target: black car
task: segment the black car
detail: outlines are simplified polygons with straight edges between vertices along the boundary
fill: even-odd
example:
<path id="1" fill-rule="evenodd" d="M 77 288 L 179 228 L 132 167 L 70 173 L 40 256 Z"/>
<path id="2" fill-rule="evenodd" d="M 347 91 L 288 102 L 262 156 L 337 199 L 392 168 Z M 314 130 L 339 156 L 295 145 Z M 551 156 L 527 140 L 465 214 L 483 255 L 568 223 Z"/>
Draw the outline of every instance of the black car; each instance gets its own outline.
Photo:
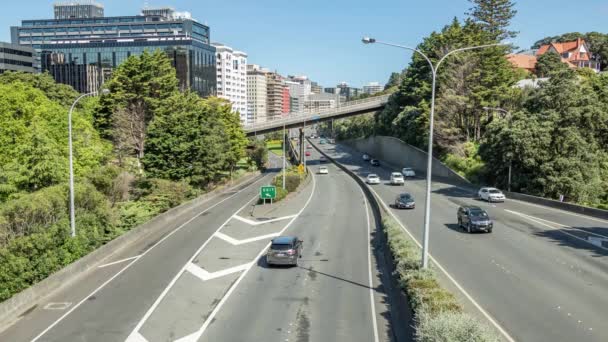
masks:
<path id="1" fill-rule="evenodd" d="M 372 166 L 380 166 L 380 164 L 379 160 L 375 159 L 372 159 L 370 162 Z"/>
<path id="2" fill-rule="evenodd" d="M 302 246 L 303 241 L 294 236 L 280 236 L 275 238 L 271 241 L 271 245 L 266 254 L 266 261 L 268 265 L 287 265 L 298 266 L 298 258 L 301 258 Z"/>
<path id="3" fill-rule="evenodd" d="M 493 228 L 493 222 L 490 218 L 486 211 L 476 206 L 462 206 L 458 208 L 457 216 L 458 224 L 460 228 L 464 228 L 469 234 L 475 231 L 482 231 L 486 232 L 491 233 Z"/>
<path id="4" fill-rule="evenodd" d="M 415 207 L 415 203 L 414 198 L 411 194 L 407 193 L 402 193 L 396 197 L 394 204 L 394 207 L 398 209 L 414 209 Z"/>

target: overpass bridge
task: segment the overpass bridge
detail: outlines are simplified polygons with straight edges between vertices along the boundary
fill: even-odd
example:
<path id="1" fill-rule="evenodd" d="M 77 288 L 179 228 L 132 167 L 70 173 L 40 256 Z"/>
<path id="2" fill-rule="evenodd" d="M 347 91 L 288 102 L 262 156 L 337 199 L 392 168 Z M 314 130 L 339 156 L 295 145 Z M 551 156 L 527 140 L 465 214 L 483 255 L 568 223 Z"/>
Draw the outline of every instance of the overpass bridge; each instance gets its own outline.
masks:
<path id="1" fill-rule="evenodd" d="M 281 130 L 285 127 L 286 129 L 302 127 L 307 123 L 317 123 L 330 120 L 348 117 L 382 110 L 385 106 L 390 95 L 385 95 L 347 102 L 342 104 L 338 107 L 318 112 L 294 113 L 282 118 L 270 121 L 243 126 L 246 136 L 269 133 L 274 131 Z"/>

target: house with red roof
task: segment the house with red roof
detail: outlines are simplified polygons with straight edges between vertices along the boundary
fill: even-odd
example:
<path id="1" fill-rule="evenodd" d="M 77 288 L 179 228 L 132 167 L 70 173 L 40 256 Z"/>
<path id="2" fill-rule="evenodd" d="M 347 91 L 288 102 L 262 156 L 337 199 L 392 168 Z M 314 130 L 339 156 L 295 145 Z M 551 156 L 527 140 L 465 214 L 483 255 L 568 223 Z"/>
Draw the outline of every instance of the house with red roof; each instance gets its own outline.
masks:
<path id="1" fill-rule="evenodd" d="M 599 72 L 600 70 L 600 62 L 591 59 L 592 55 L 584 39 L 579 38 L 575 41 L 572 41 L 559 43 L 555 42 L 541 46 L 535 55 L 538 57 L 548 52 L 554 52 L 560 55 L 563 62 L 567 64 L 572 68 L 582 68 L 587 67 Z"/>
<path id="2" fill-rule="evenodd" d="M 572 68 L 590 68 L 597 72 L 600 72 L 600 62 L 591 58 L 593 57 L 584 39 L 579 38 L 578 40 L 560 43 L 554 42 L 542 46 L 533 54 L 511 54 L 507 56 L 508 60 L 517 68 L 528 70 L 530 72 L 534 73 L 537 60 L 538 57 L 548 52 L 554 52 L 561 56 L 562 61 Z"/>

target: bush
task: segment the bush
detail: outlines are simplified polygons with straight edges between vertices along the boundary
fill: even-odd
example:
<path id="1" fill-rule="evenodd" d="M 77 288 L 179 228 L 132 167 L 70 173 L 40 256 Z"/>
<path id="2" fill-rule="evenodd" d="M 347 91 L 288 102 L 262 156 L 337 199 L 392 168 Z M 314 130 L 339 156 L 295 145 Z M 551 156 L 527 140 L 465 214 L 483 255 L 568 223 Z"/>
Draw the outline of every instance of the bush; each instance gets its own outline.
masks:
<path id="1" fill-rule="evenodd" d="M 498 340 L 488 328 L 470 316 L 462 312 L 462 308 L 453 294 L 442 288 L 438 282 L 434 269 L 421 269 L 420 264 L 421 251 L 397 224 L 393 219 L 386 218 L 381 221 L 388 238 L 388 245 L 395 261 L 396 272 L 399 278 L 399 282 L 406 292 L 411 306 L 415 314 L 416 334 L 417 340 L 427 342 L 446 341 L 494 341 Z"/>
<path id="2" fill-rule="evenodd" d="M 478 153 L 479 147 L 480 146 L 468 141 L 460 146 L 463 151 L 459 154 L 451 154 L 449 153 L 442 158 L 443 163 L 450 168 L 471 182 L 479 184 L 482 180 L 485 165 Z"/>
<path id="3" fill-rule="evenodd" d="M 180 204 L 189 199 L 194 197 L 199 194 L 194 188 L 184 181 L 178 182 L 162 179 L 141 179 L 136 186 L 136 198 L 140 201 L 147 202 L 153 209 L 155 213 L 161 213 L 171 208 Z"/>

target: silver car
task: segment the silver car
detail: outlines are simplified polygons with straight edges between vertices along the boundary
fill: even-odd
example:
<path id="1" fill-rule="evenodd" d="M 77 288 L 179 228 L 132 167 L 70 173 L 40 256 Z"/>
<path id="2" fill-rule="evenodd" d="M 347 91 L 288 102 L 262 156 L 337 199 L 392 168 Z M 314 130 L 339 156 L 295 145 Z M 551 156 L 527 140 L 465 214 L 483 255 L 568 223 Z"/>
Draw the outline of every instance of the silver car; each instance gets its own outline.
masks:
<path id="1" fill-rule="evenodd" d="M 269 265 L 287 265 L 298 266 L 298 259 L 301 258 L 302 246 L 303 241 L 294 236 L 281 236 L 273 239 L 266 255 L 266 263 Z"/>

